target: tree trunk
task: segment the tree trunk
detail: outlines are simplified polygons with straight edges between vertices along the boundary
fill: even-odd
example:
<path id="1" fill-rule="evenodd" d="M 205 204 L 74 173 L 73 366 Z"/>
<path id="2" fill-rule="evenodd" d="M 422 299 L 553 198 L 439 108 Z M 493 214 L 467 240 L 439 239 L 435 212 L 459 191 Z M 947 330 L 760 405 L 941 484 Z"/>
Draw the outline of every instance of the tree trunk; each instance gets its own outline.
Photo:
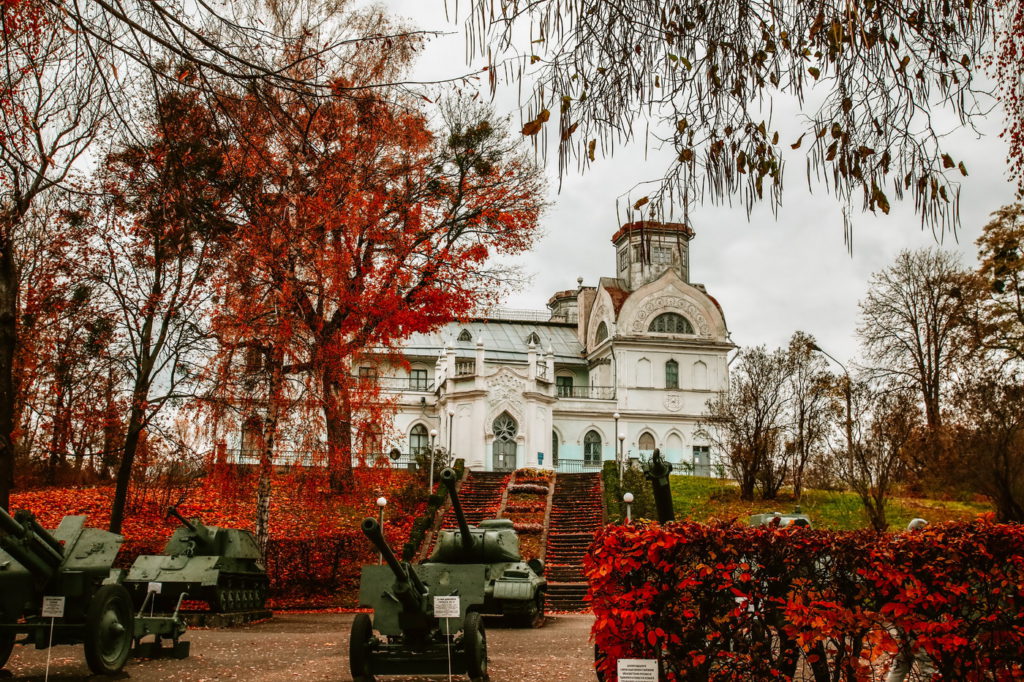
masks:
<path id="1" fill-rule="evenodd" d="M 269 532 L 270 515 L 269 511 L 272 487 L 273 457 L 276 444 L 276 431 L 278 423 L 281 402 L 280 387 L 283 375 L 283 362 L 276 354 L 272 361 L 272 373 L 268 394 L 269 400 L 268 413 L 264 423 L 259 470 L 259 480 L 257 490 L 256 521 L 256 537 L 260 552 L 265 563 Z"/>
<path id="2" fill-rule="evenodd" d="M 14 486 L 14 461 L 15 453 L 14 432 L 15 396 L 14 365 L 17 342 L 17 315 L 18 281 L 13 246 L 8 236 L 3 236 L 0 240 L 0 508 L 9 509 L 10 493 Z"/>
<path id="3" fill-rule="evenodd" d="M 323 385 L 323 407 L 327 434 L 328 468 L 332 488 L 338 492 L 350 489 L 354 481 L 352 466 L 351 404 L 347 387 L 339 381 L 333 381 L 325 375 Z"/>
<path id="4" fill-rule="evenodd" d="M 147 391 L 137 387 L 133 394 L 133 398 L 123 452 L 117 474 L 115 492 L 111 512 L 109 531 L 115 533 L 120 533 L 124 518 L 133 465 L 144 425 L 144 404 Z"/>

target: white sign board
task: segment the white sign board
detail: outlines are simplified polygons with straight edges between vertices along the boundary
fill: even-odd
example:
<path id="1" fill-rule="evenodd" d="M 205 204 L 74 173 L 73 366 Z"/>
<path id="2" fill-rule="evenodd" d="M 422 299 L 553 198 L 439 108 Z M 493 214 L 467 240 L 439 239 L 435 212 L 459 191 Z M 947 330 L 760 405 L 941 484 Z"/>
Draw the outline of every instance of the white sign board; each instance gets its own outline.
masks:
<path id="1" fill-rule="evenodd" d="M 656 659 L 619 659 L 617 663 L 618 682 L 658 682 L 658 668 Z"/>
<path id="2" fill-rule="evenodd" d="M 438 618 L 458 618 L 461 616 L 460 597 L 456 595 L 450 596 L 435 596 L 433 605 L 434 609 L 434 616 Z"/>
<path id="3" fill-rule="evenodd" d="M 158 582 L 149 582 L 147 592 L 150 593 L 160 594 L 162 591 L 162 583 Z"/>
<path id="4" fill-rule="evenodd" d="M 65 596 L 43 596 L 41 617 L 45 618 L 61 618 L 64 616 L 65 602 Z"/>

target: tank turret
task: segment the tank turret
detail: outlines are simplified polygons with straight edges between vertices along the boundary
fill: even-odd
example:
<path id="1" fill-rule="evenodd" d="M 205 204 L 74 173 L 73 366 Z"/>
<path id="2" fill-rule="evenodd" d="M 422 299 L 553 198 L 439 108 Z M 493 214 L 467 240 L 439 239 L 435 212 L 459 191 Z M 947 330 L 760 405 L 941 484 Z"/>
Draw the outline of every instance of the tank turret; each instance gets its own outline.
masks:
<path id="1" fill-rule="evenodd" d="M 457 521 L 458 529 L 441 529 L 434 549 L 424 566 L 467 565 L 482 565 L 485 569 L 487 598 L 482 612 L 489 614 L 502 614 L 515 623 L 536 626 L 543 624 L 545 596 L 547 583 L 543 577 L 544 565 L 538 558 L 524 563 L 520 553 L 518 536 L 510 519 L 484 519 L 475 527 L 468 524 L 456 488 L 457 475 L 451 468 L 441 471 L 441 484 L 447 489 Z"/>

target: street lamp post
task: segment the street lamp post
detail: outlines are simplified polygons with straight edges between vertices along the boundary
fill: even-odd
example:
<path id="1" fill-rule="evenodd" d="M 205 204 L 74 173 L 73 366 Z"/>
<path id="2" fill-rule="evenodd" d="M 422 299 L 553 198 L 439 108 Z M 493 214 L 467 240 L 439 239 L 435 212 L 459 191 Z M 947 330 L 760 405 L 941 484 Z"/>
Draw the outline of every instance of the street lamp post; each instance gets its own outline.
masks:
<path id="1" fill-rule="evenodd" d="M 431 441 L 430 456 L 428 480 L 428 493 L 433 494 L 433 475 L 435 451 L 435 442 L 438 435 L 437 429 L 433 429 L 430 431 Z"/>
<path id="2" fill-rule="evenodd" d="M 619 475 L 621 480 L 625 464 L 625 460 L 623 448 L 624 442 L 626 435 L 624 432 L 618 432 L 618 446 L 619 454 L 618 458 L 619 464 Z"/>
<path id="3" fill-rule="evenodd" d="M 621 477 L 621 442 L 616 450 L 615 457 L 618 469 Z M 616 412 L 612 415 L 614 422 L 613 433 L 617 434 L 619 429 L 618 425 L 620 417 L 620 413 Z"/>
<path id="4" fill-rule="evenodd" d="M 449 408 L 447 412 L 448 418 L 448 450 L 449 462 L 448 466 L 454 466 L 454 459 L 452 455 L 453 420 L 455 413 L 454 409 Z"/>
<path id="5" fill-rule="evenodd" d="M 381 495 L 376 501 L 378 508 L 378 524 L 381 530 L 383 536 L 384 518 L 384 511 L 387 504 L 387 499 Z M 379 565 L 383 564 L 383 557 L 381 552 L 379 555 Z"/>
<path id="6" fill-rule="evenodd" d="M 853 448 L 852 427 L 852 384 L 850 375 L 845 365 L 833 356 L 812 342 L 808 345 L 811 350 L 822 354 L 834 362 L 843 370 L 845 378 L 844 387 L 844 394 L 846 406 L 846 422 L 845 426 L 848 451 L 848 455 L 852 453 Z"/>
<path id="7" fill-rule="evenodd" d="M 631 505 L 634 500 L 634 496 L 631 492 L 626 492 L 623 496 L 623 500 L 626 505 L 626 522 L 629 523 L 631 522 Z"/>

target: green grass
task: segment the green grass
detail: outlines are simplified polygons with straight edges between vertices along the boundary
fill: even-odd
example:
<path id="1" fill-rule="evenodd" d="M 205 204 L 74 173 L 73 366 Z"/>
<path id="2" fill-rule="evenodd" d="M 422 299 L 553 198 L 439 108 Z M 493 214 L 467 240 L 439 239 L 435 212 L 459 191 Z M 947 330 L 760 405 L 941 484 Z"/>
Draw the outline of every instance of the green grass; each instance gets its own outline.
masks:
<path id="1" fill-rule="evenodd" d="M 676 518 L 702 522 L 717 520 L 746 522 L 748 515 L 776 511 L 784 513 L 794 511 L 798 503 L 790 490 L 783 490 L 776 500 L 740 500 L 738 487 L 732 481 L 692 476 L 672 476 L 671 482 Z M 800 503 L 801 510 L 810 517 L 813 525 L 818 528 L 834 530 L 850 530 L 864 528 L 868 525 L 861 501 L 855 493 L 817 490 L 805 490 Z M 991 505 L 984 502 L 933 499 L 927 498 L 893 497 L 886 512 L 891 529 L 902 529 L 913 517 L 922 517 L 932 522 L 967 520 L 992 509 Z"/>

